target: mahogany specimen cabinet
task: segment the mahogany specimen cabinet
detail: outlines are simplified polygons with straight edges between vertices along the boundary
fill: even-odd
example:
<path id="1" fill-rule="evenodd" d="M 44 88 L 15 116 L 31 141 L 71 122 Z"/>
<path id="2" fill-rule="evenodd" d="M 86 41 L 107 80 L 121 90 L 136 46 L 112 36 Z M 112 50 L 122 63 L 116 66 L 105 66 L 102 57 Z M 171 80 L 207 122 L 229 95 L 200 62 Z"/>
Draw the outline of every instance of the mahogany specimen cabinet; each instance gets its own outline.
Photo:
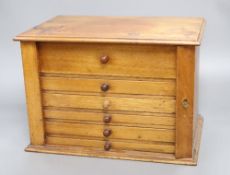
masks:
<path id="1" fill-rule="evenodd" d="M 191 17 L 123 17 L 57 16 L 15 37 L 14 40 L 20 41 L 22 54 L 31 144 L 25 149 L 27 151 L 73 155 L 89 156 L 136 160 L 192 165 L 197 164 L 203 119 L 197 112 L 197 75 L 199 50 L 205 22 L 203 18 Z"/>

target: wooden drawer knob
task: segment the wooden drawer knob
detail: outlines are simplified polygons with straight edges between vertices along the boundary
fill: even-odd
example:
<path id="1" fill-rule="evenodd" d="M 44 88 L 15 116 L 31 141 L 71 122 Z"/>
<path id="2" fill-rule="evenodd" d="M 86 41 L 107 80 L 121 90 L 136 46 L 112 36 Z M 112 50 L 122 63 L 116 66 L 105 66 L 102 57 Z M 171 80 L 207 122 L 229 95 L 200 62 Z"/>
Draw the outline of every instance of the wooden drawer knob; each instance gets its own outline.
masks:
<path id="1" fill-rule="evenodd" d="M 111 135 L 112 131 L 113 130 L 106 128 L 108 129 L 104 129 L 103 134 L 105 137 L 109 137 Z"/>
<path id="2" fill-rule="evenodd" d="M 102 64 L 106 64 L 109 60 L 110 59 L 109 56 L 105 55 L 106 56 L 101 56 L 100 60 Z"/>
<path id="3" fill-rule="evenodd" d="M 107 141 L 106 141 L 104 145 L 104 149 L 105 151 L 109 151 L 110 150 L 112 146 L 111 142 Z"/>
<path id="4" fill-rule="evenodd" d="M 110 101 L 109 100 L 105 100 L 103 103 L 103 109 L 108 109 L 108 108 L 110 105 Z"/>
<path id="5" fill-rule="evenodd" d="M 105 92 L 109 90 L 110 87 L 108 83 L 103 83 L 101 86 L 101 90 Z"/>
<path id="6" fill-rule="evenodd" d="M 113 117 L 109 114 L 105 114 L 103 119 L 104 123 L 110 123 L 112 118 Z"/>

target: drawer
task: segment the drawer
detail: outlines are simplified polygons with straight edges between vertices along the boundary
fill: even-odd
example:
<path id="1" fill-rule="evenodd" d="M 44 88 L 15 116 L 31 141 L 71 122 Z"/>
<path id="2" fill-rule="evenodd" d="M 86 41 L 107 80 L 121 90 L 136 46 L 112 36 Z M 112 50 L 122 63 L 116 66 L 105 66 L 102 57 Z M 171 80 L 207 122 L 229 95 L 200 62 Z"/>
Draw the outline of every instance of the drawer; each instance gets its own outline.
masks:
<path id="1" fill-rule="evenodd" d="M 139 77 L 146 78 L 176 78 L 176 46 L 164 46 L 164 47 L 156 45 L 142 45 L 112 44 L 94 44 L 90 43 L 86 44 L 82 43 L 46 43 L 38 42 L 38 53 L 40 64 L 40 71 L 44 73 L 56 73 L 69 74 L 111 76 Z M 104 59 L 101 58 L 108 58 L 108 60 Z M 100 62 L 104 60 L 104 63 Z"/>
<path id="2" fill-rule="evenodd" d="M 150 96 L 141 97 L 137 96 L 109 96 L 107 95 L 106 97 L 81 94 L 61 94 L 49 93 L 45 92 L 47 93 L 43 93 L 42 97 L 43 101 L 43 105 L 46 107 L 61 107 L 68 108 L 89 109 L 93 109 L 113 111 L 127 111 L 144 112 L 148 112 L 171 113 L 175 113 L 175 97 Z"/>
<path id="3" fill-rule="evenodd" d="M 77 136 L 81 136 L 93 138 L 116 139 L 134 140 L 145 141 L 170 142 L 173 143 L 175 142 L 175 130 L 163 129 L 147 128 L 137 127 L 115 126 L 108 126 L 96 124 L 92 124 L 79 122 L 80 123 L 72 122 L 59 122 L 46 120 L 45 125 L 45 129 L 47 134 L 50 135 L 58 135 Z M 111 130 L 111 134 L 109 136 L 105 137 L 103 134 L 104 130 Z"/>
<path id="4" fill-rule="evenodd" d="M 152 95 L 156 95 L 175 96 L 176 83 L 175 80 L 164 80 L 146 81 L 124 80 L 109 79 L 101 78 L 92 78 L 74 77 L 76 78 L 70 77 L 42 77 L 40 78 L 41 82 L 41 88 L 44 90 L 71 91 L 70 92 L 74 91 L 79 92 L 93 92 L 98 93 L 105 92 L 109 93 L 128 94 L 137 94 Z"/>
<path id="5" fill-rule="evenodd" d="M 174 153 L 175 151 L 175 145 L 174 143 L 170 143 L 152 142 L 151 143 L 147 142 L 140 142 L 128 140 L 124 140 L 112 139 L 108 142 L 111 144 L 111 151 L 122 150 L 128 150 L 143 151 L 147 152 L 166 153 Z M 96 139 L 91 139 L 83 137 L 73 137 L 75 138 L 69 137 L 63 137 L 51 135 L 46 136 L 46 143 L 50 145 L 74 146 L 87 147 L 91 148 L 95 148 L 99 150 L 104 151 L 104 146 L 106 143 L 106 141 L 101 139 L 102 140 Z"/>
<path id="6" fill-rule="evenodd" d="M 107 113 L 86 111 L 74 110 L 69 110 L 45 109 L 43 112 L 45 120 L 46 119 L 64 121 L 69 121 L 88 122 L 95 123 L 104 124 L 104 120 L 107 119 L 106 124 L 107 125 L 125 125 L 130 126 L 147 127 L 160 128 L 171 129 L 175 129 L 175 115 L 173 114 L 159 114 L 157 113 L 153 115 L 136 114 L 112 113 L 111 112 Z"/>

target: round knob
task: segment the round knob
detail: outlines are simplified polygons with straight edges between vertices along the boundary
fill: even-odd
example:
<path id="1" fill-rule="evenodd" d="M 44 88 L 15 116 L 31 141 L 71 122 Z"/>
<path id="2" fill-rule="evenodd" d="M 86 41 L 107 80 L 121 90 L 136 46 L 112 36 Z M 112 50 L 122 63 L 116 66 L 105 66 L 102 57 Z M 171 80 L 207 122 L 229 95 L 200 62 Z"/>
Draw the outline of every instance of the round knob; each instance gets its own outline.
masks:
<path id="1" fill-rule="evenodd" d="M 109 100 L 105 100 L 103 103 L 103 107 L 104 109 L 108 109 L 108 108 L 110 105 L 110 101 Z"/>
<path id="2" fill-rule="evenodd" d="M 112 131 L 111 129 L 104 129 L 103 134 L 106 138 L 107 137 L 111 135 Z"/>
<path id="3" fill-rule="evenodd" d="M 105 55 L 106 56 L 102 56 L 100 59 L 100 60 L 102 64 L 106 64 L 109 60 L 110 59 L 109 56 Z"/>
<path id="4" fill-rule="evenodd" d="M 109 151 L 110 150 L 112 146 L 111 142 L 107 141 L 106 141 L 104 145 L 104 149 L 105 151 Z"/>
<path id="5" fill-rule="evenodd" d="M 109 90 L 109 84 L 105 83 L 104 82 L 101 86 L 101 90 L 104 91 L 104 92 Z"/>
<path id="6" fill-rule="evenodd" d="M 112 117 L 110 114 L 105 114 L 103 119 L 104 123 L 109 123 L 111 121 Z"/>

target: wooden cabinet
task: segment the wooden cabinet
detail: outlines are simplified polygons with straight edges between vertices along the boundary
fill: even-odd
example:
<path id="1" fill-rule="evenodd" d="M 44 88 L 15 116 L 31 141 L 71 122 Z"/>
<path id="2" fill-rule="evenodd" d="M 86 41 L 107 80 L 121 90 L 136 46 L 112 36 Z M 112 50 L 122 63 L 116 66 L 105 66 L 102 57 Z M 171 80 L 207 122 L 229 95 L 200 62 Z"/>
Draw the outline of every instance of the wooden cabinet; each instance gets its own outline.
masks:
<path id="1" fill-rule="evenodd" d="M 197 73 L 198 51 L 204 27 L 204 20 L 200 18 L 150 17 L 106 17 L 58 16 L 34 28 L 15 37 L 15 40 L 20 41 L 22 53 L 31 143 L 25 150 L 29 151 L 62 154 L 91 156 L 181 164 L 196 165 L 197 161 L 203 120 L 198 114 L 197 107 Z"/>

